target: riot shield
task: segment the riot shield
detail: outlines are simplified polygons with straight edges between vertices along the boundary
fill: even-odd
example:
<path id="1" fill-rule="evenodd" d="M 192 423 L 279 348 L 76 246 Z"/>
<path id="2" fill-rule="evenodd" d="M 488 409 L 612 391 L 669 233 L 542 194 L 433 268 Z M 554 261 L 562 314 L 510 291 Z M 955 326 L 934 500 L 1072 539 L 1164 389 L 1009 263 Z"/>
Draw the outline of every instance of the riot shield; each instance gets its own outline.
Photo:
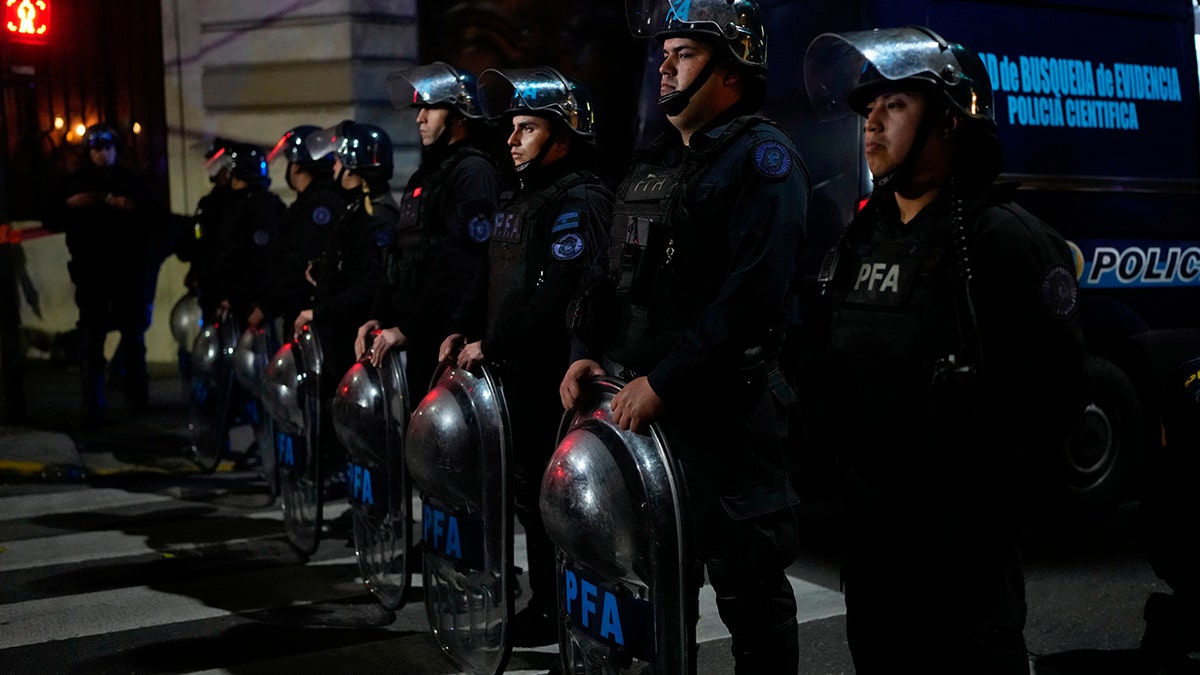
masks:
<path id="1" fill-rule="evenodd" d="M 564 415 L 558 445 L 544 473 L 539 504 L 547 532 L 557 548 L 561 659 L 564 673 L 594 675 L 644 671 L 647 665 L 658 675 L 688 673 L 690 642 L 687 620 L 687 531 L 685 524 L 683 475 L 659 426 L 652 424 L 646 435 L 621 430 L 613 421 L 611 399 L 625 384 L 614 378 L 599 378 L 588 385 L 589 407 Z"/>
<path id="2" fill-rule="evenodd" d="M 273 418 L 265 413 L 261 398 L 262 386 L 262 377 L 272 356 L 278 349 L 278 331 L 273 322 L 267 322 L 261 328 L 245 330 L 239 339 L 233 355 L 233 368 L 235 380 L 251 395 L 249 418 L 258 448 L 261 461 L 260 472 L 267 484 L 272 498 L 279 496 L 279 478 L 276 469 L 275 435 Z"/>
<path id="3" fill-rule="evenodd" d="M 435 385 L 415 409 L 409 424 L 405 458 L 413 482 L 420 491 L 422 502 L 423 575 L 427 616 L 435 639 L 445 655 L 461 670 L 474 674 L 502 672 L 511 652 L 510 624 L 512 609 L 513 510 L 509 484 L 510 462 L 510 438 L 507 409 L 500 381 L 486 365 L 473 372 L 443 366 L 434 380 Z"/>
<path id="4" fill-rule="evenodd" d="M 347 485 L 353 520 L 353 534 L 360 573 L 367 588 L 384 607 L 395 610 L 404 604 L 414 562 L 407 555 L 412 542 L 411 491 L 404 462 L 404 443 L 410 409 L 410 400 L 402 352 L 394 351 L 387 354 L 378 368 L 367 362 L 358 362 L 348 370 L 340 382 L 332 404 L 332 420 L 335 432 L 348 452 Z"/>
<path id="5" fill-rule="evenodd" d="M 272 419 L 274 434 L 275 468 L 279 477 L 285 528 L 289 541 L 297 551 L 306 556 L 315 551 L 319 542 L 322 520 L 323 490 L 319 446 L 319 424 L 320 416 L 319 379 L 321 374 L 322 354 L 319 339 L 310 326 L 306 325 L 298 338 L 282 346 L 271 359 L 262 376 L 261 400 Z"/>
<path id="6" fill-rule="evenodd" d="M 189 400 L 188 424 L 190 448 L 193 459 L 202 471 L 209 473 L 216 469 L 228 440 L 233 374 L 232 359 L 240 331 L 232 316 L 203 328 L 197 336 L 192 348 L 192 384 Z"/>

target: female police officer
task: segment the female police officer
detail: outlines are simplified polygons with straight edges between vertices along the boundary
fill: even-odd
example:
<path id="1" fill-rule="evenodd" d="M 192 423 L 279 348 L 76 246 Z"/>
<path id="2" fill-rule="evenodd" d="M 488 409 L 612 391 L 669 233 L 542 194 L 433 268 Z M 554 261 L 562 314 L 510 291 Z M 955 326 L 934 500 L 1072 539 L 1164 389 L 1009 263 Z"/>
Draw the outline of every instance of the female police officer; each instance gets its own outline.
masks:
<path id="1" fill-rule="evenodd" d="M 1011 201 L 1013 186 L 992 185 L 1002 165 L 988 76 L 977 55 L 920 27 L 820 36 L 809 47 L 805 65 L 807 87 L 819 114 L 832 120 L 848 107 L 864 117 L 864 151 L 876 188 L 822 268 L 832 302 L 831 370 L 844 398 L 841 403 L 847 531 L 844 579 L 848 639 L 857 672 L 864 674 L 912 669 L 940 673 L 1028 673 L 1028 662 L 1022 633 L 1026 614 L 1016 519 L 1020 464 L 1048 446 L 1080 410 L 1084 352 L 1077 314 L 1077 288 L 1069 250 L 1062 237 Z"/>

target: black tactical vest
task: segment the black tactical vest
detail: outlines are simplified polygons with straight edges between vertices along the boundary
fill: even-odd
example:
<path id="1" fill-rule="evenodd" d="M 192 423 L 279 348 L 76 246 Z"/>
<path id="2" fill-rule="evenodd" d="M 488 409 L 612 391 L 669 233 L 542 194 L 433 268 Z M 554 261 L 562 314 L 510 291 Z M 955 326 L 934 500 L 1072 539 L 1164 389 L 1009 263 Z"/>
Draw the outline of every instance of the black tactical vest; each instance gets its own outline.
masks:
<path id="1" fill-rule="evenodd" d="M 490 332 L 495 326 L 498 317 L 509 315 L 522 303 L 526 294 L 541 281 L 549 245 L 549 232 L 558 208 L 565 198 L 575 197 L 584 201 L 588 186 L 598 185 L 598 181 L 592 172 L 572 171 L 561 177 L 549 186 L 530 195 L 523 195 L 506 203 L 497 210 L 493 219 L 488 250 L 489 264 L 487 311 L 487 328 Z"/>
<path id="2" fill-rule="evenodd" d="M 486 153 L 472 146 L 463 146 L 456 149 L 423 178 L 418 185 L 407 185 L 399 205 L 399 217 L 395 241 L 384 256 L 388 283 L 396 290 L 418 292 L 424 287 L 421 275 L 424 262 L 432 256 L 432 252 L 443 246 L 449 231 L 440 215 L 447 212 L 449 193 L 446 189 L 446 180 L 457 165 L 468 156 L 477 156 L 487 159 Z"/>
<path id="3" fill-rule="evenodd" d="M 695 294 L 695 288 L 677 288 L 675 276 L 676 257 L 682 248 L 688 255 L 701 254 L 702 242 L 688 240 L 697 233 L 680 225 L 688 220 L 686 200 L 689 194 L 724 149 L 750 127 L 770 121 L 758 116 L 744 116 L 733 120 L 718 138 L 701 150 L 689 150 L 682 161 L 673 166 L 664 166 L 660 157 L 639 157 L 617 191 L 611 237 L 610 273 L 616 281 L 623 308 L 616 344 L 620 346 L 609 357 L 632 368 L 646 368 L 674 343 L 678 335 L 693 325 L 694 317 L 677 317 L 672 299 L 677 294 Z"/>

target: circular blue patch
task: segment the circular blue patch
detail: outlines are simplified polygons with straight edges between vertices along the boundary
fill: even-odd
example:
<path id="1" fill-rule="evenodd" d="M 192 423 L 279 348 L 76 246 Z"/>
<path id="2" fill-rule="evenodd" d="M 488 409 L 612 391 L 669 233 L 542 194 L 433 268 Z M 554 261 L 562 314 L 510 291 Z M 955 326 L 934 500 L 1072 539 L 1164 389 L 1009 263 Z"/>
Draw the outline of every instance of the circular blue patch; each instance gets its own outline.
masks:
<path id="1" fill-rule="evenodd" d="M 314 224 L 321 226 L 328 224 L 331 219 L 331 212 L 327 207 L 319 206 L 312 211 L 311 217 Z"/>
<path id="2" fill-rule="evenodd" d="M 561 236 L 553 243 L 551 248 L 552 254 L 556 259 L 565 261 L 575 259 L 583 252 L 584 246 L 583 239 L 578 233 L 570 232 Z"/>
<path id="3" fill-rule="evenodd" d="M 377 247 L 383 247 L 387 246 L 393 242 L 394 231 L 390 228 L 386 227 L 382 227 L 375 232 L 374 239 Z"/>
<path id="4" fill-rule="evenodd" d="M 765 176 L 771 178 L 780 178 L 789 174 L 793 160 L 790 152 L 782 143 L 772 140 L 768 140 L 759 143 L 754 149 L 754 160 L 756 169 Z"/>
<path id="5" fill-rule="evenodd" d="M 479 243 L 485 242 L 491 237 L 491 221 L 483 214 L 479 214 L 469 222 L 467 227 L 470 238 Z"/>
<path id="6" fill-rule="evenodd" d="M 1055 318 L 1063 319 L 1071 316 L 1076 311 L 1078 300 L 1078 287 L 1075 276 L 1065 265 L 1058 264 L 1050 267 L 1043 274 L 1040 286 L 1041 303 L 1045 311 Z"/>
<path id="7" fill-rule="evenodd" d="M 270 235 L 268 231 L 260 229 L 255 231 L 252 236 L 254 244 L 258 246 L 264 246 L 268 244 L 270 240 Z"/>

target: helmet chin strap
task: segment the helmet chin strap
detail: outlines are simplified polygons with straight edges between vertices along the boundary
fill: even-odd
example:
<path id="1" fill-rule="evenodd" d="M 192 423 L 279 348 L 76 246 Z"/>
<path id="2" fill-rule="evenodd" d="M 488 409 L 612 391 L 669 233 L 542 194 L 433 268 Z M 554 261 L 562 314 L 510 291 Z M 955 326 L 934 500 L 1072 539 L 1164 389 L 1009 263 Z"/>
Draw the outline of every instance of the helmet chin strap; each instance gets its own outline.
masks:
<path id="1" fill-rule="evenodd" d="M 660 97 L 657 103 L 667 116 L 677 116 L 684 111 L 697 91 L 708 81 L 715 69 L 718 60 L 715 54 L 710 57 L 702 70 L 686 89 L 673 91 Z"/>
<path id="2" fill-rule="evenodd" d="M 552 148 L 558 137 L 559 131 L 556 125 L 552 124 L 550 133 L 539 149 L 538 153 L 531 159 L 516 166 L 513 170 L 518 173 L 526 172 L 536 167 L 540 167 L 543 161 Z"/>
<path id="3" fill-rule="evenodd" d="M 895 192 L 909 185 L 913 177 L 915 166 L 921 155 L 934 129 L 936 115 L 925 111 L 914 135 L 913 142 L 906 156 L 893 170 L 882 176 L 873 177 L 873 182 L 876 190 L 888 190 Z"/>

